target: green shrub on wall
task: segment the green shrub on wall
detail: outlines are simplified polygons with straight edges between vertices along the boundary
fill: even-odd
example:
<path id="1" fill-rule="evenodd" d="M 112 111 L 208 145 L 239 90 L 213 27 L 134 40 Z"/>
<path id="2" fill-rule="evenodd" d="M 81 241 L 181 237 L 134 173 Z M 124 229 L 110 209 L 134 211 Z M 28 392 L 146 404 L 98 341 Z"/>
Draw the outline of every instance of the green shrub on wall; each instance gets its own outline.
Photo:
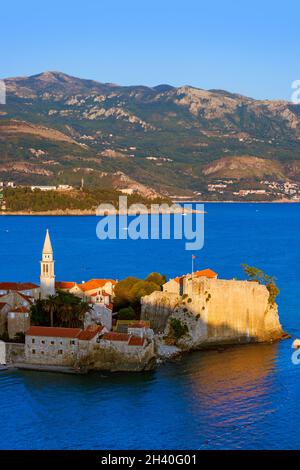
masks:
<path id="1" fill-rule="evenodd" d="M 172 319 L 170 323 L 170 325 L 172 336 L 173 336 L 177 339 L 179 339 L 183 336 L 188 332 L 188 328 L 186 324 L 182 323 L 180 320 L 176 319 Z"/>

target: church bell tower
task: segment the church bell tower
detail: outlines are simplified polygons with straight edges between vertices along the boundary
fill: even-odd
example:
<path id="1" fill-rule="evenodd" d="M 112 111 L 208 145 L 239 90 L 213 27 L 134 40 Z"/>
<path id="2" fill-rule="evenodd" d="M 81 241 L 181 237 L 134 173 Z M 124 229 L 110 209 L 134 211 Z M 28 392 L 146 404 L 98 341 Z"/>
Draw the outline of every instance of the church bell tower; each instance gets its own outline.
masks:
<path id="1" fill-rule="evenodd" d="M 55 279 L 54 268 L 53 251 L 50 238 L 48 228 L 47 230 L 42 253 L 40 282 L 41 294 L 41 298 L 46 298 L 50 296 L 55 294 Z"/>

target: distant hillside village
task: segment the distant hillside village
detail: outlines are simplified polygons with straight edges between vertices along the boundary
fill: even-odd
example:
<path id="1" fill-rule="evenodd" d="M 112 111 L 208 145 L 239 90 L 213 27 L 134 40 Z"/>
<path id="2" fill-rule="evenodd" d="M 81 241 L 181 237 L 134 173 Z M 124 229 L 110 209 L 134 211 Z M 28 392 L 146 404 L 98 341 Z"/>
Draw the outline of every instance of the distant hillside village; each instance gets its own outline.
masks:
<path id="1" fill-rule="evenodd" d="M 29 283 L 0 282 L 0 364 L 26 369 L 43 370 L 57 370 L 63 372 L 86 372 L 90 370 L 139 371 L 153 368 L 159 358 L 167 358 L 182 351 L 223 343 L 262 341 L 278 339 L 283 335 L 275 302 L 276 289 L 268 277 L 266 286 L 257 280 L 247 281 L 219 280 L 217 273 L 210 269 L 206 269 L 183 275 L 167 281 L 165 277 L 157 273 L 151 273 L 145 280 L 129 277 L 118 282 L 112 279 L 92 279 L 86 282 L 56 281 L 52 243 L 47 229 L 40 264 L 40 285 Z"/>

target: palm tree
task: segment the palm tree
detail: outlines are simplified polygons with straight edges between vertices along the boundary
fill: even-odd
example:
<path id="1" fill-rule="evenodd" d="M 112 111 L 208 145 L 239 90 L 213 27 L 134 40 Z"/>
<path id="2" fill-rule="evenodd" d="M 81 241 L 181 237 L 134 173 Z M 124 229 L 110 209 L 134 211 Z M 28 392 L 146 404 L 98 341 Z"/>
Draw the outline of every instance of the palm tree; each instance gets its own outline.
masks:
<path id="1" fill-rule="evenodd" d="M 51 295 L 47 300 L 47 308 L 49 312 L 50 316 L 50 326 L 53 327 L 54 325 L 54 312 L 56 311 L 57 307 L 57 299 L 56 295 Z"/>
<path id="2" fill-rule="evenodd" d="M 50 296 L 46 299 L 40 300 L 32 307 L 32 315 L 33 323 L 46 326 L 49 325 L 49 319 L 51 326 L 62 327 L 77 327 L 82 328 L 85 314 L 91 310 L 89 304 L 73 294 L 62 291 L 58 291 L 55 295 Z"/>

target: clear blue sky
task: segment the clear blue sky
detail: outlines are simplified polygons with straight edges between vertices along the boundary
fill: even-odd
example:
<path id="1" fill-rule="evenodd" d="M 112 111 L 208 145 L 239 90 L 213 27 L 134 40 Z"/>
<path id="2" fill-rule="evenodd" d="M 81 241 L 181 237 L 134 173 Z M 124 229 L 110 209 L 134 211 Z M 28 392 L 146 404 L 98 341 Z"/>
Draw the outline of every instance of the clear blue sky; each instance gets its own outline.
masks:
<path id="1" fill-rule="evenodd" d="M 0 77 L 29 75 L 48 70 L 60 71 L 76 76 L 125 85 L 142 84 L 151 86 L 163 83 L 168 83 L 177 86 L 185 84 L 203 88 L 220 88 L 258 98 L 279 98 L 290 99 L 292 81 L 300 78 L 300 2 L 295 0 L 254 0 L 250 1 L 204 0 L 80 0 L 9 0 L 1 1 L 0 10 L 1 19 L 0 28 Z"/>

